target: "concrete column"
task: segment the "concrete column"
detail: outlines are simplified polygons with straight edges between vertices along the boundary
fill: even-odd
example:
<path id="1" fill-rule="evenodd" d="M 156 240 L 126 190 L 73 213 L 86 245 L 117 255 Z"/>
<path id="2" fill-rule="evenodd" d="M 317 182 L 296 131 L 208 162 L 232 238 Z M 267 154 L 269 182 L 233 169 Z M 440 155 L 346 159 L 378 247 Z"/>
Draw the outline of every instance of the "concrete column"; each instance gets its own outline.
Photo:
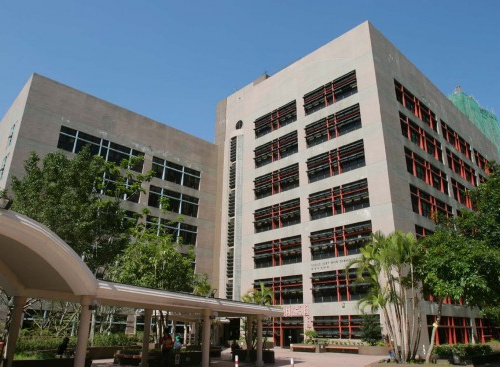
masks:
<path id="1" fill-rule="evenodd" d="M 148 362 L 149 342 L 151 329 L 152 309 L 145 309 L 144 312 L 144 328 L 143 337 L 142 352 L 141 367 L 146 367 L 148 366 Z"/>
<path id="2" fill-rule="evenodd" d="M 202 362 L 201 367 L 209 367 L 210 361 L 210 343 L 211 325 L 210 314 L 211 316 L 211 311 L 207 309 L 203 309 L 203 323 L 202 346 Z"/>
<path id="3" fill-rule="evenodd" d="M 193 322 L 193 333 L 194 343 L 195 345 L 199 345 L 200 344 L 199 337 L 199 330 L 200 324 L 198 320 L 197 322 Z"/>
<path id="4" fill-rule="evenodd" d="M 184 331 L 183 336 L 184 344 L 187 345 L 188 343 L 187 337 L 188 333 L 188 322 L 184 322 Z"/>
<path id="5" fill-rule="evenodd" d="M 27 297 L 15 296 L 13 298 L 14 306 L 11 317 L 11 323 L 9 329 L 9 333 L 7 342 L 6 351 L 7 367 L 11 367 L 12 365 L 15 350 L 23 316 L 23 309 L 26 303 Z"/>
<path id="6" fill-rule="evenodd" d="M 257 315 L 257 347 L 256 345 L 257 351 L 257 355 L 256 366 L 258 367 L 262 367 L 263 365 L 263 340 L 262 336 L 263 332 L 263 317 L 261 314 Z"/>
<path id="7" fill-rule="evenodd" d="M 172 339 L 174 339 L 176 332 L 176 327 L 177 321 L 176 319 L 172 317 L 171 320 L 172 322 L 172 326 L 170 334 L 172 335 Z"/>
<path id="8" fill-rule="evenodd" d="M 80 302 L 82 309 L 81 308 L 80 321 L 77 336 L 77 343 L 75 356 L 74 363 L 74 367 L 84 367 L 88 341 L 90 325 L 91 313 L 90 307 L 92 304 L 93 297 L 89 296 L 81 296 Z"/>

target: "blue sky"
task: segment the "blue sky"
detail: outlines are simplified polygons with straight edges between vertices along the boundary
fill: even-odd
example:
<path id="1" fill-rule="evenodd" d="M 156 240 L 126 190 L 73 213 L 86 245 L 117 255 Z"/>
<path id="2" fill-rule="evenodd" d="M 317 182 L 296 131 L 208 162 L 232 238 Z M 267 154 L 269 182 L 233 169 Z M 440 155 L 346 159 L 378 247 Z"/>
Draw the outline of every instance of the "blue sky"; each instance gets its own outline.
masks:
<path id="1" fill-rule="evenodd" d="M 271 75 L 366 20 L 370 21 L 424 73 L 446 95 L 451 94 L 455 86 L 461 85 L 465 92 L 475 97 L 483 107 L 500 114 L 500 1 L 492 0 L 422 0 L 414 1 L 372 0 L 281 0 L 98 0 L 75 1 L 61 0 L 3 1 L 0 5 L 0 116 L 4 114 L 31 74 L 35 72 L 207 140 L 213 141 L 216 103 L 266 72 Z"/>

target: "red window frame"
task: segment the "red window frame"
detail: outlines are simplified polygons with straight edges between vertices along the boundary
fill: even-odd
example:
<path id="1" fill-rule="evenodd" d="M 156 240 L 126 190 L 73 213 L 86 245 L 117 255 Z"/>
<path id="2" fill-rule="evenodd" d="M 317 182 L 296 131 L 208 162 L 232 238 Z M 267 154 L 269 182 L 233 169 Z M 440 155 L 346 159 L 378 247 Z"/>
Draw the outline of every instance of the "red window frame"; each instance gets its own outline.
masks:
<path id="1" fill-rule="evenodd" d="M 442 133 L 446 140 L 458 151 L 465 155 L 469 159 L 471 159 L 471 149 L 470 144 L 466 141 L 455 131 L 450 127 L 442 120 L 441 121 Z"/>
<path id="2" fill-rule="evenodd" d="M 254 268 L 275 267 L 285 265 L 291 263 L 286 261 L 287 257 L 291 256 L 295 257 L 298 261 L 294 261 L 295 264 L 301 262 L 301 256 L 302 252 L 301 247 L 302 243 L 300 235 L 258 243 L 254 245 Z M 256 266 L 260 263 L 256 260 L 260 257 L 267 257 L 271 260 L 269 266 Z"/>
<path id="3" fill-rule="evenodd" d="M 435 113 L 420 100 L 417 98 L 400 83 L 398 81 L 394 80 L 396 95 L 398 101 L 432 129 L 437 132 L 437 122 L 436 118 Z"/>
<path id="4" fill-rule="evenodd" d="M 429 135 L 423 128 L 419 126 L 405 115 L 400 112 L 400 122 L 403 136 L 414 143 L 423 150 L 434 157 L 438 161 L 442 162 L 442 152 L 441 143 L 434 137 Z"/>
<path id="5" fill-rule="evenodd" d="M 261 137 L 278 129 L 293 122 L 297 120 L 297 110 L 296 101 L 294 100 L 276 109 L 271 112 L 256 119 L 254 123 L 255 127 L 254 126 L 255 137 L 257 138 Z"/>
<path id="6" fill-rule="evenodd" d="M 455 200 L 456 200 L 463 205 L 472 210 L 473 208 L 473 204 L 471 198 L 466 192 L 467 188 L 463 185 L 454 179 L 452 177 L 451 181 L 452 185 L 452 189 Z"/>
<path id="7" fill-rule="evenodd" d="M 417 187 L 410 184 L 410 190 L 412 201 L 412 208 L 414 212 L 420 215 L 427 217 L 431 219 L 435 219 L 434 216 L 437 213 L 449 218 L 453 215 L 451 206 L 438 199 Z"/>
<path id="8" fill-rule="evenodd" d="M 255 232 L 257 233 L 284 227 L 300 222 L 300 200 L 298 198 L 270 206 L 254 211 L 254 224 Z M 292 218 L 292 221 L 287 219 Z"/>
<path id="9" fill-rule="evenodd" d="M 449 168 L 467 181 L 473 186 L 475 187 L 477 186 L 476 181 L 476 177 L 474 169 L 464 161 L 447 148 L 446 150 Z"/>
<path id="10" fill-rule="evenodd" d="M 407 167 L 409 173 L 425 182 L 428 185 L 435 188 L 440 191 L 448 195 L 448 183 L 446 174 L 426 160 L 409 149 L 405 147 L 405 152 Z"/>

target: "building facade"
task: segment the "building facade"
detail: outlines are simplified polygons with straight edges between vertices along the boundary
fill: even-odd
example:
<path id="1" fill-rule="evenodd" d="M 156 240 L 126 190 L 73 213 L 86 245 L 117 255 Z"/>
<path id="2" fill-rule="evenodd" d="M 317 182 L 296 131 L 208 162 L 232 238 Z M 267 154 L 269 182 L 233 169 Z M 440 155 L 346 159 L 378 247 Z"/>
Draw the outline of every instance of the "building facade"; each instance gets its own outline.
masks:
<path id="1" fill-rule="evenodd" d="M 281 347 L 302 340 L 305 330 L 315 330 L 320 337 L 343 338 L 359 338 L 361 322 L 357 301 L 367 291 L 362 286 L 354 287 L 355 273 L 344 273 L 345 267 L 375 230 L 387 234 L 399 230 L 423 236 L 433 229 L 432 213 L 452 216 L 459 208 L 472 206 L 464 191 L 476 187 L 487 175 L 485 164 L 487 160 L 498 160 L 497 148 L 413 65 L 369 23 L 366 22 L 270 77 L 265 75 L 220 102 L 217 108 L 216 143 L 219 147 L 219 172 L 220 218 L 216 220 L 221 241 L 220 252 L 219 288 L 223 298 L 238 299 L 250 289 L 263 285 L 272 289 L 275 303 L 283 306 L 286 317 L 273 319 L 266 327 L 268 335 Z M 438 342 L 467 342 L 475 332 L 481 337 L 489 333 L 476 314 L 469 309 L 447 304 Z M 432 327 L 435 312 L 433 303 L 423 302 L 424 327 Z"/>
<path id="2" fill-rule="evenodd" d="M 159 198 L 166 197 L 175 204 L 171 219 L 180 213 L 185 220 L 169 227 L 173 234 L 196 246 L 196 272 L 207 273 L 220 298 L 239 300 L 250 289 L 264 286 L 273 290 L 273 304 L 284 306 L 285 316 L 268 321 L 264 331 L 280 346 L 301 341 L 306 330 L 315 330 L 320 337 L 359 339 L 362 319 L 356 303 L 367 290 L 361 286 L 353 287 L 355 273 L 345 273 L 345 267 L 376 230 L 387 234 L 399 230 L 425 237 L 433 228 L 432 214 L 453 215 L 460 208 L 472 206 L 464 191 L 475 188 L 487 176 L 486 161 L 499 159 L 495 145 L 469 120 L 370 23 L 366 22 L 271 76 L 264 75 L 217 104 L 216 138 L 214 144 L 202 140 L 38 75 L 34 74 L 0 123 L 0 187 L 8 187 L 11 175 L 22 176 L 22 163 L 32 150 L 42 155 L 58 149 L 73 154 L 89 144 L 94 153 L 116 162 L 131 156 L 144 156 L 142 173 L 152 169 L 155 175 L 144 194 L 125 201 L 126 210 L 137 212 L 146 206 L 151 210 L 150 223 L 159 215 Z M 492 334 L 491 328 L 470 309 L 449 304 L 445 308 L 437 343 L 467 342 L 475 334 L 482 340 Z M 431 329 L 436 310 L 433 303 L 423 301 L 424 328 Z M 422 343 L 427 344 L 427 334 L 424 329 Z"/>
<path id="3" fill-rule="evenodd" d="M 69 154 L 77 153 L 85 146 L 89 146 L 92 152 L 101 156 L 106 160 L 118 163 L 133 156 L 143 156 L 143 164 L 133 169 L 145 173 L 151 170 L 155 173 L 152 181 L 145 184 L 146 193 L 124 200 L 124 208 L 131 213 L 140 213 L 144 207 L 152 212 L 146 219 L 151 225 L 164 226 L 177 239 L 182 238 L 184 244 L 194 244 L 196 251 L 196 272 L 211 274 L 214 267 L 215 232 L 214 228 L 217 173 L 216 164 L 217 150 L 215 145 L 122 108 L 34 73 L 0 123 L 0 188 L 8 188 L 12 176 L 22 177 L 24 171 L 23 164 L 32 150 L 43 156 L 58 149 Z M 168 198 L 171 213 L 163 215 L 162 221 L 157 220 L 160 216 L 159 202 L 162 197 Z M 182 215 L 182 222 L 176 219 Z"/>

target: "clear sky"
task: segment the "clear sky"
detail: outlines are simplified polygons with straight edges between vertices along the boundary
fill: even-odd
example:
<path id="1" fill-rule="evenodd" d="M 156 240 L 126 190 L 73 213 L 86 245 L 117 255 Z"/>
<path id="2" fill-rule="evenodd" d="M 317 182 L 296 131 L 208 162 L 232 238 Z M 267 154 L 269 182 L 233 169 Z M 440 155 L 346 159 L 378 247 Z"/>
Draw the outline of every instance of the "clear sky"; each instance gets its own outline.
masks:
<path id="1" fill-rule="evenodd" d="M 0 117 L 5 113 L 31 74 L 35 72 L 209 141 L 214 141 L 216 103 L 252 81 L 265 72 L 271 75 L 368 19 L 398 48 L 447 96 L 459 85 L 478 100 L 482 106 L 500 114 L 500 0 L 419 0 L 415 1 L 393 0 L 175 0 L 5 0 L 0 3 Z"/>

